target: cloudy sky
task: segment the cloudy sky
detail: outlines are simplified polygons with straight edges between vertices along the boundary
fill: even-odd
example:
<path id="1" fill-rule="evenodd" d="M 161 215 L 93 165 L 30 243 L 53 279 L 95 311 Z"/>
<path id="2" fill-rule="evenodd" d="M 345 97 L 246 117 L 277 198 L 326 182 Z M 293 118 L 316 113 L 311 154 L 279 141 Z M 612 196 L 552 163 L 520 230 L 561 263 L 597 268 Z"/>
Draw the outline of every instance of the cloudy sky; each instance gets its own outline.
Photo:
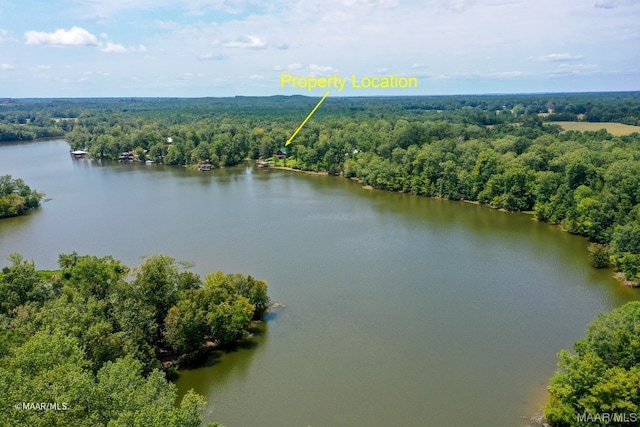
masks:
<path id="1" fill-rule="evenodd" d="M 392 75 L 418 78 L 419 88 L 410 90 L 370 90 L 346 88 L 341 95 L 456 94 L 575 91 L 640 90 L 640 0 L 196 0 L 0 0 L 0 97 L 203 96 L 262 95 L 302 93 L 321 97 L 325 90 L 308 91 L 279 87 L 282 72 L 299 77 L 381 77 Z"/>

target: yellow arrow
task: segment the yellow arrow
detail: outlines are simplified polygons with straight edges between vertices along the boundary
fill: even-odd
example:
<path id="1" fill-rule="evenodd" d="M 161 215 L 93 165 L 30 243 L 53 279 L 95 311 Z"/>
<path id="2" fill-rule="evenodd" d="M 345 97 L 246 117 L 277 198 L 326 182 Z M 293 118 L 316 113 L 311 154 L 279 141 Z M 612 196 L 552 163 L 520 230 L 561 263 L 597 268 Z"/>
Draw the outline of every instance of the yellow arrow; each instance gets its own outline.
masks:
<path id="1" fill-rule="evenodd" d="M 293 134 L 287 141 L 285 144 L 285 146 L 289 145 L 293 139 L 301 129 L 315 112 L 330 93 L 330 91 L 327 91 L 320 101 L 318 103 L 309 114 Z"/>

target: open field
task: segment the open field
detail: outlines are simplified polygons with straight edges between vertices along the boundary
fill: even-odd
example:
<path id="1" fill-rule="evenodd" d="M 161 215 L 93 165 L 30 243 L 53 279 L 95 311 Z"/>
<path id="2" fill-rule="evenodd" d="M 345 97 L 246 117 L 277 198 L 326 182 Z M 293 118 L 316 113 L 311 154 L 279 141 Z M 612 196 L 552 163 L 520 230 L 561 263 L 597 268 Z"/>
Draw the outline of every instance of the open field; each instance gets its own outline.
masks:
<path id="1" fill-rule="evenodd" d="M 604 128 L 610 133 L 615 136 L 619 136 L 628 135 L 635 132 L 640 132 L 640 126 L 634 126 L 617 123 L 605 122 L 578 122 L 561 121 L 557 122 L 550 122 L 559 125 L 566 131 L 574 130 L 583 132 L 586 131 L 597 131 Z"/>

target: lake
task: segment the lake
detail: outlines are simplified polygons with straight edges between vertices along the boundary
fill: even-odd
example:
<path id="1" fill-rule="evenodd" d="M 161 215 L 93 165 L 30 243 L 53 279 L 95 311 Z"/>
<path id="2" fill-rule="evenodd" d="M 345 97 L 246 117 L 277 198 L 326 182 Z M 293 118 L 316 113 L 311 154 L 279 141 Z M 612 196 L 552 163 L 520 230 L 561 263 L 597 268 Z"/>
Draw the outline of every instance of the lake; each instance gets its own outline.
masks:
<path id="1" fill-rule="evenodd" d="M 465 425 L 526 426 L 544 403 L 547 383 L 556 368 L 556 353 L 581 338 L 598 311 L 608 311 L 640 295 L 612 280 L 612 271 L 591 269 L 587 260 L 587 241 L 520 214 L 506 213 L 471 204 L 363 189 L 358 183 L 340 178 L 254 168 L 251 164 L 207 172 L 190 171 L 186 168 L 73 160 L 63 139 L 0 146 L 0 175 L 11 174 L 51 198 L 29 216 L 0 220 L 0 266 L 8 265 L 7 256 L 16 251 L 35 261 L 38 268 L 56 268 L 58 254 L 72 252 L 114 256 L 128 265 L 139 265 L 142 255 L 163 253 L 196 264 L 191 270 L 202 275 L 218 270 L 248 274 L 268 281 L 270 298 L 285 305 L 271 312 L 250 345 L 211 358 L 203 368 L 182 371 L 176 385 L 181 395 L 191 388 L 207 397 L 206 422 L 217 421 L 228 427 L 263 426 L 461 426 Z"/>

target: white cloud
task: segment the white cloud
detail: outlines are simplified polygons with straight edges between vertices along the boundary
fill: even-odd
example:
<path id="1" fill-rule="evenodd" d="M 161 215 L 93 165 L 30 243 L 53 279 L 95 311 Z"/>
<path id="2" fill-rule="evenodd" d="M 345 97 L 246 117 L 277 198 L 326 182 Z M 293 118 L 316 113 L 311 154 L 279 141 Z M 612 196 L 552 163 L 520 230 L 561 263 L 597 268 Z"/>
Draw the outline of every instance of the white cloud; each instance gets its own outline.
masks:
<path id="1" fill-rule="evenodd" d="M 50 33 L 34 31 L 29 31 L 25 33 L 26 40 L 26 44 L 33 45 L 46 45 L 69 46 L 77 46 L 98 45 L 97 37 L 81 27 L 75 26 L 68 30 L 59 29 L 54 32 Z"/>
<path id="2" fill-rule="evenodd" d="M 249 35 L 242 37 L 238 37 L 237 39 L 223 43 L 223 46 L 231 48 L 254 49 L 266 49 L 267 45 L 265 41 L 258 37 Z"/>
<path id="3" fill-rule="evenodd" d="M 3 64 L 0 64 L 0 70 L 4 71 L 6 70 L 10 70 L 16 68 L 11 64 L 5 63 L 1 63 Z"/>
<path id="4" fill-rule="evenodd" d="M 31 45 L 73 46 L 97 46 L 100 51 L 107 53 L 145 52 L 146 48 L 143 44 L 136 47 L 126 47 L 120 44 L 107 41 L 109 34 L 102 32 L 99 38 L 106 41 L 101 41 L 96 36 L 85 29 L 80 27 L 75 26 L 68 30 L 64 29 L 59 29 L 54 32 L 50 33 L 34 31 L 25 32 L 26 44 Z"/>
<path id="5" fill-rule="evenodd" d="M 109 42 L 105 44 L 100 43 L 100 51 L 108 53 L 115 53 L 138 52 L 146 52 L 147 50 L 144 45 L 140 45 L 136 47 L 126 47 L 122 45 Z"/>
<path id="6" fill-rule="evenodd" d="M 127 52 L 127 49 L 123 46 L 119 44 L 115 44 L 110 42 L 108 42 L 99 49 L 103 52 L 112 53 L 122 53 Z"/>
<path id="7" fill-rule="evenodd" d="M 304 75 L 313 77 L 320 76 L 335 74 L 338 70 L 332 66 L 312 64 L 306 65 L 306 66 L 300 63 L 292 63 L 284 67 L 277 65 L 273 66 L 272 69 L 274 71 L 281 71 L 286 70 L 290 72 L 295 72 L 299 75 Z"/>
<path id="8" fill-rule="evenodd" d="M 537 58 L 542 61 L 556 62 L 559 61 L 573 61 L 583 59 L 583 55 L 575 55 L 567 53 L 554 53 L 552 54 L 544 55 Z"/>

